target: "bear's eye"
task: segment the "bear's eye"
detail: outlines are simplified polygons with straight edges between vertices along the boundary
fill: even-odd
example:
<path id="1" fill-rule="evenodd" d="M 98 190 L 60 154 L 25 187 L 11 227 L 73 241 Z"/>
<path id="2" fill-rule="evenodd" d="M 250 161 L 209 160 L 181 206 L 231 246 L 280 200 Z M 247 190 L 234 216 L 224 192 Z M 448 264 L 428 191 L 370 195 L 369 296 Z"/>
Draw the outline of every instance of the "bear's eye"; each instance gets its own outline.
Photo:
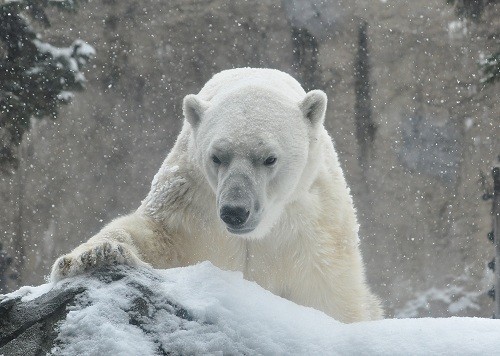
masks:
<path id="1" fill-rule="evenodd" d="M 211 158 L 214 163 L 218 165 L 221 164 L 221 160 L 215 155 L 214 156 L 213 154 Z"/>
<path id="2" fill-rule="evenodd" d="M 277 160 L 277 158 L 273 156 L 268 157 L 264 162 L 264 165 L 269 166 L 271 166 L 275 164 Z"/>

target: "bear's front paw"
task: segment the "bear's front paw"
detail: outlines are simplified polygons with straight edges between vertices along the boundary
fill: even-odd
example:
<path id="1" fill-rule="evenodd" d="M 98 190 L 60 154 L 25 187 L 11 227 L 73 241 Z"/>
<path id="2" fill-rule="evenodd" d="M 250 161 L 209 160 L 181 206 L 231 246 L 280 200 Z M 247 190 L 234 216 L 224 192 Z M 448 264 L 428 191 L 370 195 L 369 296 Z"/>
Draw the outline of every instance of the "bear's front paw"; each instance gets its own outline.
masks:
<path id="1" fill-rule="evenodd" d="M 52 268 L 51 279 L 54 282 L 69 277 L 85 273 L 99 268 L 105 266 L 123 264 L 132 266 L 147 265 L 138 258 L 130 249 L 119 243 L 108 241 L 104 241 L 99 243 L 85 244 L 81 245 L 72 252 L 57 259 Z"/>

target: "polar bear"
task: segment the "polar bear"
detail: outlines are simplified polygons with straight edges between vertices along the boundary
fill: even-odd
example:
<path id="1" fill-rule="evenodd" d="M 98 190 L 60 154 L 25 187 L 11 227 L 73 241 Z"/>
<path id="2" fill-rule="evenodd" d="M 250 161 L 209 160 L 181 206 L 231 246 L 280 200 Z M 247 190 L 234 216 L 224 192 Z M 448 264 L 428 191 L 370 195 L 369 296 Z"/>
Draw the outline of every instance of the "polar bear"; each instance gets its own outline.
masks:
<path id="1" fill-rule="evenodd" d="M 271 69 L 240 68 L 220 72 L 207 82 L 198 94 L 185 96 L 183 104 L 184 124 L 174 146 L 153 180 L 151 190 L 136 212 L 113 221 L 88 241 L 55 262 L 50 276 L 53 281 L 72 276 L 109 264 L 150 265 L 157 269 L 190 265 L 207 260 L 222 269 L 241 271 L 246 279 L 254 281 L 271 292 L 300 304 L 318 309 L 342 322 L 351 322 L 382 318 L 380 303 L 367 287 L 364 268 L 358 244 L 358 225 L 352 199 L 344 178 L 332 141 L 323 125 L 327 101 L 325 93 L 317 89 L 306 93 L 298 82 L 286 73 Z"/>

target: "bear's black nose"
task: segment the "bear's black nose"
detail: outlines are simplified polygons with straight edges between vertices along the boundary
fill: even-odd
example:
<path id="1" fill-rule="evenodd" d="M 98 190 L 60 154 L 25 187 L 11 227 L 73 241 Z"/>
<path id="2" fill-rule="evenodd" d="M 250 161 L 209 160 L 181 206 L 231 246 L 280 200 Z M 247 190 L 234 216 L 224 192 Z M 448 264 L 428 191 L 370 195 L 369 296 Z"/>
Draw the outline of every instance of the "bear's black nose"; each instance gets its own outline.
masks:
<path id="1" fill-rule="evenodd" d="M 237 206 L 223 205 L 220 211 L 220 216 L 223 221 L 229 226 L 234 228 L 238 228 L 242 226 L 247 220 L 249 216 L 250 212 L 245 207 Z"/>

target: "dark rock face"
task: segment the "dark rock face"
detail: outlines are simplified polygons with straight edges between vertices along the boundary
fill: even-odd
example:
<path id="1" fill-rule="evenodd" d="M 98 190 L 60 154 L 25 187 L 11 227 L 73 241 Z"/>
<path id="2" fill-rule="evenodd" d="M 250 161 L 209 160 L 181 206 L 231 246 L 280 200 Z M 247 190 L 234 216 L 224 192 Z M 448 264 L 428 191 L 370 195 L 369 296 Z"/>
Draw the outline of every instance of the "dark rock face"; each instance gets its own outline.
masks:
<path id="1" fill-rule="evenodd" d="M 82 354 L 96 355 L 133 354 L 156 355 L 179 354 L 195 354 L 222 350 L 231 354 L 238 354 L 250 352 L 244 341 L 238 340 L 236 335 L 227 334 L 220 325 L 197 320 L 185 309 L 176 304 L 161 287 L 165 280 L 153 270 L 139 270 L 124 266 L 118 266 L 96 271 L 89 275 L 75 278 L 53 285 L 43 285 L 39 287 L 23 287 L 12 295 L 1 296 L 0 309 L 0 355 L 78 355 Z"/>
<path id="2" fill-rule="evenodd" d="M 32 300 L 22 302 L 22 296 L 11 298 L 0 295 L 0 355 L 40 355 L 53 352 L 64 354 L 64 348 L 60 348 L 60 331 L 58 327 L 67 317 L 69 310 L 81 310 L 91 307 L 93 303 L 88 301 L 86 297 L 88 290 L 84 283 L 85 279 L 79 279 L 58 285 L 46 293 Z M 147 325 L 152 321 L 153 314 L 157 312 L 154 305 L 159 304 L 154 301 L 155 294 L 150 287 L 133 278 L 124 281 L 131 297 L 130 307 L 125 310 L 129 317 L 129 324 L 137 327 L 145 333 L 150 332 Z M 89 279 L 95 279 L 105 286 L 120 280 L 126 277 L 128 268 L 122 266 L 112 269 L 95 272 Z M 188 312 L 167 300 L 164 300 L 160 307 L 163 313 L 171 314 L 173 319 L 183 321 L 193 321 Z M 159 343 L 157 354 L 167 354 Z"/>
<path id="3" fill-rule="evenodd" d="M 0 302 L 0 354 L 9 355 L 35 355 L 44 354 L 50 351 L 57 336 L 55 329 L 56 323 L 64 319 L 67 313 L 67 306 L 72 304 L 75 298 L 85 290 L 83 287 L 77 287 L 64 290 L 53 290 L 33 300 L 26 302 L 22 302 L 20 297 L 13 299 L 7 299 Z"/>

